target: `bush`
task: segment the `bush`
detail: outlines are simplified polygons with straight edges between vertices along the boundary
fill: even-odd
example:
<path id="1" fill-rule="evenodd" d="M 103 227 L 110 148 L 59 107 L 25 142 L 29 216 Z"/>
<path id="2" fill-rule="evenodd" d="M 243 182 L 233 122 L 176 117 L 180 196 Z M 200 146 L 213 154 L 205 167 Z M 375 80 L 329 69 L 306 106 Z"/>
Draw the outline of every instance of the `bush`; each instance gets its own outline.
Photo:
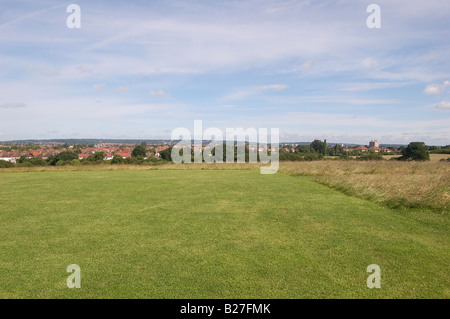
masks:
<path id="1" fill-rule="evenodd" d="M 115 155 L 111 161 L 111 164 L 123 164 L 124 162 L 123 158 L 120 156 Z"/>
<path id="2" fill-rule="evenodd" d="M 73 159 L 70 163 L 70 165 L 75 166 L 79 166 L 81 165 L 81 161 L 78 159 Z"/>
<path id="3" fill-rule="evenodd" d="M 7 168 L 14 167 L 15 165 L 15 164 L 8 161 L 0 160 L 0 168 Z"/>
<path id="4" fill-rule="evenodd" d="M 127 164 L 134 165 L 138 165 L 142 163 L 142 161 L 134 157 L 130 157 L 132 158 L 128 158 L 124 159 L 124 163 Z"/>
<path id="5" fill-rule="evenodd" d="M 312 161 L 319 160 L 323 158 L 323 155 L 322 154 L 312 153 L 310 154 L 308 154 L 304 156 L 304 160 L 308 161 Z"/>
<path id="6" fill-rule="evenodd" d="M 57 161 L 55 165 L 58 166 L 64 166 L 65 165 L 65 161 L 64 160 L 61 160 Z"/>
<path id="7" fill-rule="evenodd" d="M 159 165 L 165 163 L 165 161 L 155 157 L 150 157 L 143 161 L 144 166 L 145 165 Z"/>

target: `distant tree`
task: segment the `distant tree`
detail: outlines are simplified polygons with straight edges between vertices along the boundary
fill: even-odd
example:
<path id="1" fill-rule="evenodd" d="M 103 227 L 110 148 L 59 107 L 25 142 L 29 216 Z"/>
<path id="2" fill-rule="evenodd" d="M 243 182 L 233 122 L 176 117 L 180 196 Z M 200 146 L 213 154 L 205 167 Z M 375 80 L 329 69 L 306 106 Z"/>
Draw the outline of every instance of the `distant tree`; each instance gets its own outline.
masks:
<path id="1" fill-rule="evenodd" d="M 78 155 L 70 151 L 65 151 L 60 153 L 55 156 L 50 156 L 47 160 L 48 164 L 53 166 L 57 164 L 60 161 L 66 162 L 67 161 L 69 162 L 74 159 L 78 159 Z"/>
<path id="2" fill-rule="evenodd" d="M 324 142 L 318 141 L 320 140 L 314 140 L 310 145 L 312 149 L 314 149 L 315 152 L 320 154 L 325 155 L 326 153 L 327 146 L 326 141 Z"/>
<path id="3" fill-rule="evenodd" d="M 27 161 L 27 157 L 24 155 L 22 155 L 16 162 L 19 164 L 21 164 Z"/>
<path id="4" fill-rule="evenodd" d="M 78 159 L 78 155 L 70 151 L 65 151 L 56 155 L 56 159 L 59 161 L 60 160 L 69 161 L 74 159 Z"/>
<path id="5" fill-rule="evenodd" d="M 429 161 L 430 159 L 428 149 L 424 142 L 411 142 L 402 152 L 402 157 L 398 158 L 401 160 L 405 160 L 424 161 Z"/>
<path id="6" fill-rule="evenodd" d="M 132 152 L 132 157 L 136 157 L 140 156 L 142 157 L 146 157 L 146 146 L 145 148 L 142 144 L 135 147 Z"/>
<path id="7" fill-rule="evenodd" d="M 106 155 L 105 152 L 101 151 L 100 152 L 96 152 L 92 155 L 88 157 L 88 160 L 96 162 L 101 161 L 103 161 Z"/>
<path id="8" fill-rule="evenodd" d="M 311 153 L 313 149 L 312 148 L 310 145 L 299 145 L 296 150 L 298 151 L 296 152 L 305 153 Z"/>
<path id="9" fill-rule="evenodd" d="M 334 148 L 332 149 L 333 151 L 333 155 L 342 155 L 344 152 L 344 150 L 342 146 L 343 145 L 335 144 Z"/>
<path id="10" fill-rule="evenodd" d="M 123 164 L 124 162 L 123 158 L 121 156 L 115 155 L 112 160 L 111 163 L 112 164 Z"/>
<path id="11" fill-rule="evenodd" d="M 172 160 L 171 157 L 172 147 L 169 147 L 169 148 L 160 152 L 160 158 L 167 161 L 171 161 Z"/>

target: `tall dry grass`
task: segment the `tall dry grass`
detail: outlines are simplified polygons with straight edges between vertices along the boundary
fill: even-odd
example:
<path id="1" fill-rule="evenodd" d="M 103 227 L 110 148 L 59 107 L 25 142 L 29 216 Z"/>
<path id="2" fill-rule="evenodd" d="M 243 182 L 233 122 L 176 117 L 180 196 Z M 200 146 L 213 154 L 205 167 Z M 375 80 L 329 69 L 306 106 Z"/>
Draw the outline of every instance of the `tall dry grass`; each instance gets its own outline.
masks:
<path id="1" fill-rule="evenodd" d="M 314 179 L 321 183 L 337 189 L 345 193 L 380 203 L 389 207 L 398 208 L 398 207 L 423 208 L 445 211 L 450 210 L 450 164 L 439 162 L 413 162 L 379 161 L 362 162 L 352 161 L 316 161 L 314 162 L 281 162 L 280 171 L 290 175 L 301 175 L 314 176 Z"/>

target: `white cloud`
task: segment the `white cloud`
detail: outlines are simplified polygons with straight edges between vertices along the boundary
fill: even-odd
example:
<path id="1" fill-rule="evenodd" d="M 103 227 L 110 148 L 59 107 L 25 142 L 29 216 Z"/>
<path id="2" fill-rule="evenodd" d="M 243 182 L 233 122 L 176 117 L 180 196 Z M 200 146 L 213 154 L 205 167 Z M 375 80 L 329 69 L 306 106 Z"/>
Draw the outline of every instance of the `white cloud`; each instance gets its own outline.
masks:
<path id="1" fill-rule="evenodd" d="M 440 94 L 444 91 L 447 86 L 450 86 L 450 81 L 444 81 L 444 83 L 440 85 L 436 84 L 431 84 L 429 85 L 424 89 L 424 93 L 427 94 Z"/>
<path id="2" fill-rule="evenodd" d="M 437 107 L 435 108 L 442 109 L 450 110 L 450 101 L 443 101 L 439 103 L 435 106 Z"/>
<path id="3" fill-rule="evenodd" d="M 127 90 L 129 90 L 127 86 L 125 86 L 117 88 L 117 91 L 120 93 L 124 93 L 129 91 Z"/>
<path id="4" fill-rule="evenodd" d="M 103 90 L 104 87 L 106 87 L 106 84 L 102 83 L 98 84 L 94 84 L 93 87 L 94 90 L 99 91 Z"/>
<path id="5" fill-rule="evenodd" d="M 361 62 L 361 66 L 365 67 L 366 68 L 371 68 L 377 65 L 377 63 L 373 58 L 367 57 L 368 58 L 364 58 Z"/>
<path id="6" fill-rule="evenodd" d="M 150 91 L 149 95 L 155 97 L 169 98 L 170 96 L 171 95 L 167 93 L 162 90 L 158 90 L 160 91 Z"/>
<path id="7" fill-rule="evenodd" d="M 257 90 L 263 91 L 270 90 L 276 90 L 280 91 L 289 88 L 289 86 L 285 84 L 272 84 L 270 85 L 265 85 L 257 87 Z"/>
<path id="8" fill-rule="evenodd" d="M 307 71 L 311 71 L 312 70 L 315 63 L 315 61 L 311 60 L 309 60 L 304 63 L 303 62 L 302 68 Z"/>

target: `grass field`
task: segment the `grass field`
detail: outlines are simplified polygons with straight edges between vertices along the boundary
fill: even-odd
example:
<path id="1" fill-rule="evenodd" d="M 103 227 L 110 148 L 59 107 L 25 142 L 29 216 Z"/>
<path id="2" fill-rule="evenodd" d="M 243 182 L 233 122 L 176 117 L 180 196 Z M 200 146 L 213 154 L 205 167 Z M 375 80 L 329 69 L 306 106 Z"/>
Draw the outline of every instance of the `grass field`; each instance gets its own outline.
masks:
<path id="1" fill-rule="evenodd" d="M 290 176 L 286 174 L 260 175 L 258 170 L 142 170 L 114 170 L 22 172 L 7 171 L 0 179 L 0 298 L 403 298 L 446 298 L 450 297 L 449 252 L 449 224 L 447 213 L 422 209 L 389 209 L 372 202 L 347 195 L 315 182 L 311 176 Z M 369 289 L 366 285 L 366 266 L 377 263 L 381 268 L 381 289 Z M 68 289 L 66 268 L 70 263 L 81 266 L 82 289 Z"/>

